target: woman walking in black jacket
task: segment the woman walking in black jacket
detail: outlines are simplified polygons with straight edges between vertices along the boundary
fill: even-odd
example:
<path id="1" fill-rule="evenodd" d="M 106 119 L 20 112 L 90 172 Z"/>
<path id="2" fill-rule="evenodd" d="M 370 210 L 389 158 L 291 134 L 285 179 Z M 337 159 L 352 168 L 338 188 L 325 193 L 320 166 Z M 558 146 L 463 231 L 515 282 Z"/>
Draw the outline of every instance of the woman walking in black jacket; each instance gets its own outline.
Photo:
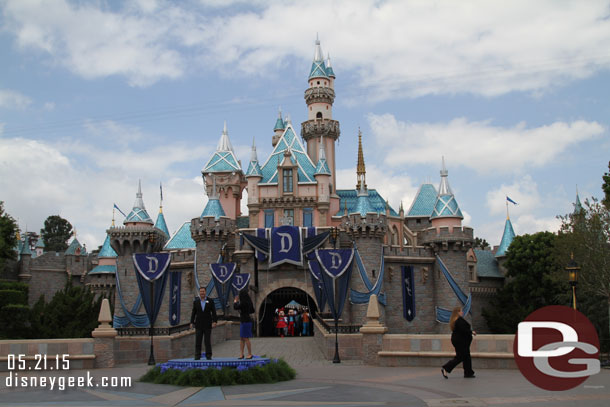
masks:
<path id="1" fill-rule="evenodd" d="M 252 359 L 252 355 L 250 338 L 252 337 L 252 319 L 250 315 L 255 312 L 253 303 L 247 292 L 247 288 L 240 290 L 238 297 L 234 298 L 234 309 L 240 311 L 240 355 L 239 359 L 244 359 L 244 346 L 246 346 L 248 351 L 247 359 Z"/>
<path id="2" fill-rule="evenodd" d="M 471 330 L 471 326 L 463 317 L 463 311 L 461 307 L 454 307 L 450 320 L 450 326 L 452 330 L 451 340 L 456 352 L 456 356 L 441 368 L 441 372 L 444 378 L 448 378 L 447 373 L 450 373 L 458 364 L 463 362 L 464 374 L 464 378 L 474 378 L 475 376 L 472 367 L 470 351 L 470 345 L 476 332 Z"/>

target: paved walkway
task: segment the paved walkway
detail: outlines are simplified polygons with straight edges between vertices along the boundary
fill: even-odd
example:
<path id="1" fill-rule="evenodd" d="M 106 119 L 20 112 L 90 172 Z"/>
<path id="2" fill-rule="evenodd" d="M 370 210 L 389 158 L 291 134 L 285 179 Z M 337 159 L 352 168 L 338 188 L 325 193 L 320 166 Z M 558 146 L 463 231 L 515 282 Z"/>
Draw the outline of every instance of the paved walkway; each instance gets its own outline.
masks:
<path id="1" fill-rule="evenodd" d="M 590 378 L 581 386 L 565 392 L 547 392 L 532 385 L 523 378 L 518 370 L 477 370 L 477 379 L 463 379 L 458 369 L 447 381 L 441 377 L 439 368 L 383 368 L 351 363 L 334 364 L 324 359 L 311 338 L 256 338 L 253 342 L 255 354 L 285 358 L 297 371 L 297 378 L 291 381 L 267 385 L 249 385 L 202 388 L 189 388 L 136 382 L 149 368 L 145 365 L 122 366 L 112 369 L 97 369 L 90 372 L 93 377 L 94 388 L 53 389 L 37 388 L 6 387 L 7 373 L 2 373 L 0 379 L 0 406 L 233 406 L 466 406 L 576 406 L 581 407 L 610 405 L 610 370 L 603 369 L 601 373 Z M 221 357 L 239 355 L 239 341 L 229 341 L 214 347 L 214 356 Z M 132 377 L 131 387 L 98 388 L 103 377 L 122 377 Z M 67 375 L 75 377 L 87 375 L 87 371 L 68 371 Z M 46 379 L 57 378 L 57 373 L 45 372 Z"/>

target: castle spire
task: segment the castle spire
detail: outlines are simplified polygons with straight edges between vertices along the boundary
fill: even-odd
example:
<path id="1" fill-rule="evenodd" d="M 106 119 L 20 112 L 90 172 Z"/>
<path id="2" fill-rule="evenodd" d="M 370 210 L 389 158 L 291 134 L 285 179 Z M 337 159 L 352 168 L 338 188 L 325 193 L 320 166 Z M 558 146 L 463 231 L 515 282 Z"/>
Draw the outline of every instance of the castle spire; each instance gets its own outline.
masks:
<path id="1" fill-rule="evenodd" d="M 162 189 L 162 185 L 160 182 L 160 198 L 159 213 L 157 219 L 155 223 L 155 227 L 165 233 L 167 237 L 170 237 L 170 235 L 165 219 L 162 209 L 163 194 Z"/>
<path id="2" fill-rule="evenodd" d="M 222 134 L 218 144 L 217 149 L 218 152 L 233 151 L 233 149 L 230 141 L 228 136 L 227 123 L 225 120 Z"/>
<path id="3" fill-rule="evenodd" d="M 452 195 L 451 189 L 450 189 L 448 181 L 448 172 L 445 165 L 444 156 L 442 158 L 442 168 L 440 172 L 441 178 L 441 180 L 439 188 L 439 195 Z"/>
<path id="4" fill-rule="evenodd" d="M 132 223 L 144 223 L 152 225 L 153 223 L 145 208 L 143 200 L 143 196 L 141 188 L 141 180 L 139 180 L 138 185 L 138 191 L 136 194 L 136 199 L 133 206 L 132 210 L 125 219 L 123 223 L 125 224 Z"/>
<path id="5" fill-rule="evenodd" d="M 366 180 L 366 172 L 363 152 L 362 143 L 362 133 L 359 127 L 358 134 L 358 150 L 357 173 L 357 184 L 356 189 L 360 191 L 362 188 L 367 189 Z"/>
<path id="6" fill-rule="evenodd" d="M 437 218 L 448 218 L 463 219 L 463 215 L 449 185 L 448 178 L 448 172 L 445 166 L 444 156 L 442 159 L 442 168 L 440 172 L 441 178 L 439 189 L 433 212 L 431 218 L 433 220 Z"/>

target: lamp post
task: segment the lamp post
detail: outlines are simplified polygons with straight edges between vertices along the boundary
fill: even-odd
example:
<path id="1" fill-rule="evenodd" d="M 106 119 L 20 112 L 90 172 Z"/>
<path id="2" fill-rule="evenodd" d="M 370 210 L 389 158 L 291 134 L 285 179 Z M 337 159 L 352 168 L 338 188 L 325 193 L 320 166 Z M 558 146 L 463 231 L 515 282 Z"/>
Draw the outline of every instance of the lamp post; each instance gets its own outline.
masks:
<path id="1" fill-rule="evenodd" d="M 580 272 L 580 268 L 574 259 L 573 253 L 571 253 L 571 258 L 565 269 L 568 272 L 569 282 L 572 288 L 572 305 L 574 310 L 576 310 L 576 301 L 575 290 L 578 280 L 578 273 Z"/>
<path id="2" fill-rule="evenodd" d="M 153 342 L 154 334 L 154 327 L 153 321 L 150 321 L 150 354 L 148 362 L 148 365 L 155 365 L 156 363 L 154 355 L 154 346 Z M 154 312 L 154 281 L 150 281 L 150 302 L 151 317 Z M 153 251 L 155 240 L 155 234 L 151 231 L 148 236 L 149 241 L 151 245 L 151 251 Z"/>
<path id="3" fill-rule="evenodd" d="M 335 309 L 334 321 L 335 323 L 335 354 L 333 359 L 333 363 L 340 363 L 341 361 L 339 356 L 338 341 L 338 316 L 336 312 L 336 308 Z M 333 243 L 334 249 L 336 249 L 337 243 L 338 233 L 338 229 L 336 226 L 331 229 L 331 238 L 333 239 Z M 336 288 L 333 283 L 333 295 L 335 299 L 334 304 L 335 302 L 335 308 L 338 305 L 337 300 L 336 291 L 335 293 Z"/>

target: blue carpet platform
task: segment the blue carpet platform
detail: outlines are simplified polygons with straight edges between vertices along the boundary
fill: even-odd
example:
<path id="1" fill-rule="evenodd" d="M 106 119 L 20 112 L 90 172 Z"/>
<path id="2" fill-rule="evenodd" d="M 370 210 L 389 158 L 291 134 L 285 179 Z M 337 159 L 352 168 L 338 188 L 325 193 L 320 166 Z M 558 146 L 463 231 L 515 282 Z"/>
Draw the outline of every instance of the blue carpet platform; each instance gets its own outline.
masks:
<path id="1" fill-rule="evenodd" d="M 186 370 L 195 368 L 202 369 L 214 368 L 221 369 L 225 367 L 231 367 L 243 370 L 257 366 L 263 366 L 270 363 L 271 359 L 257 356 L 253 356 L 253 359 L 223 358 L 214 358 L 210 360 L 206 360 L 204 356 L 199 360 L 195 360 L 194 358 L 176 359 L 170 360 L 165 363 L 158 364 L 163 372 L 168 369 Z"/>

